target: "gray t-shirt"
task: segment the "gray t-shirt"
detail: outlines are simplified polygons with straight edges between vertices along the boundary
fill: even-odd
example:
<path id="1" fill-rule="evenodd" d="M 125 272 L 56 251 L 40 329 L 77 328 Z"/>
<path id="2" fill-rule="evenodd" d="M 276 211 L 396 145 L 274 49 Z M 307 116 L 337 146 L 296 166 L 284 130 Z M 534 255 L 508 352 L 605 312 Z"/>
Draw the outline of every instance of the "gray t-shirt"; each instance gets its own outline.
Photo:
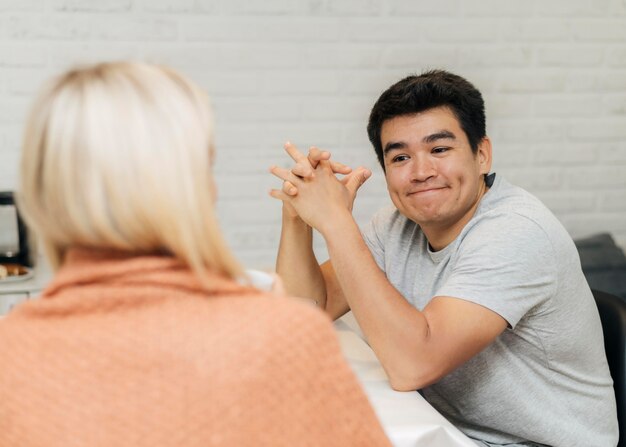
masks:
<path id="1" fill-rule="evenodd" d="M 615 397 L 604 350 L 602 329 L 594 299 L 582 272 L 577 251 L 570 236 L 549 210 L 531 194 L 498 177 L 482 199 L 473 217 L 454 241 L 438 252 L 432 252 L 419 226 L 392 207 L 378 211 L 363 235 L 377 263 L 397 290 L 416 308 L 423 309 L 434 296 L 450 296 L 479 304 L 501 315 L 508 323 L 508 328 L 487 348 L 435 384 L 423 389 L 422 394 L 433 406 L 471 438 L 483 441 L 480 445 L 523 445 L 544 444 L 554 446 L 616 446 L 618 436 Z"/>

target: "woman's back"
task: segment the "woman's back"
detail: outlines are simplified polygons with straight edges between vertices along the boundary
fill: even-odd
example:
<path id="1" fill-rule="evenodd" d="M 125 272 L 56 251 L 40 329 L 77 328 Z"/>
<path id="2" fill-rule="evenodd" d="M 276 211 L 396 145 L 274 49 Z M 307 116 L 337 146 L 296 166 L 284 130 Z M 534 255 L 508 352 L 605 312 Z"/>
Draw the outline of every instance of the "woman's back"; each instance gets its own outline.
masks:
<path id="1" fill-rule="evenodd" d="M 135 446 L 300 445 L 389 445 L 357 381 L 343 358 L 328 318 L 304 301 L 286 298 L 271 297 L 218 276 L 210 277 L 209 286 L 202 286 L 186 268 L 173 258 L 164 256 L 129 257 L 111 252 L 72 250 L 57 277 L 40 299 L 20 306 L 0 324 L 0 422 L 0 446 L 90 446 L 131 445 Z"/>

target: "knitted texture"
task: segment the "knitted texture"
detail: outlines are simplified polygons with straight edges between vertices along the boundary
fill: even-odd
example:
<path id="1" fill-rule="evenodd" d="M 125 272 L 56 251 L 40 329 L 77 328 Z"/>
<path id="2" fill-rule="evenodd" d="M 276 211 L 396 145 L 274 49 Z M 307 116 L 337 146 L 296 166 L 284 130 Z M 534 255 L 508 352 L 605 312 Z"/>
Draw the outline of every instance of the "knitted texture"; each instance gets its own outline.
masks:
<path id="1" fill-rule="evenodd" d="M 41 297 L 18 307 L 0 322 L 0 447 L 147 446 L 370 446 L 389 445 L 379 422 L 342 354 L 331 321 L 321 312 L 302 300 L 269 295 L 212 274 L 206 286 L 173 258 L 164 256 L 136 256 L 72 249 L 59 273 Z"/>

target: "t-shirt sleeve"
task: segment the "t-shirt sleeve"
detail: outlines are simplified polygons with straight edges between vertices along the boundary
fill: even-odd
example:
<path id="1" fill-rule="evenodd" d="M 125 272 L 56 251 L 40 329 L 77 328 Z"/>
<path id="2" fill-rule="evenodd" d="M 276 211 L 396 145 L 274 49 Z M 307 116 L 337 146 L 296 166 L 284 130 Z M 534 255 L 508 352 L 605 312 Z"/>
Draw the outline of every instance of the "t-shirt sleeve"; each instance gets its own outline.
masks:
<path id="1" fill-rule="evenodd" d="M 385 236 L 389 231 L 394 208 L 389 207 L 381 210 L 376 213 L 368 224 L 363 228 L 361 233 L 363 238 L 378 266 L 381 270 L 385 271 L 385 246 L 384 242 Z"/>
<path id="2" fill-rule="evenodd" d="M 513 213 L 508 213 L 482 219 L 473 226 L 460 244 L 456 262 L 448 278 L 437 291 L 436 296 L 446 296 L 458 298 L 473 302 L 488 308 L 502 316 L 512 328 L 527 314 L 540 311 L 541 305 L 552 296 L 558 286 L 557 281 L 555 252 L 548 237 L 539 225 L 526 217 Z"/>

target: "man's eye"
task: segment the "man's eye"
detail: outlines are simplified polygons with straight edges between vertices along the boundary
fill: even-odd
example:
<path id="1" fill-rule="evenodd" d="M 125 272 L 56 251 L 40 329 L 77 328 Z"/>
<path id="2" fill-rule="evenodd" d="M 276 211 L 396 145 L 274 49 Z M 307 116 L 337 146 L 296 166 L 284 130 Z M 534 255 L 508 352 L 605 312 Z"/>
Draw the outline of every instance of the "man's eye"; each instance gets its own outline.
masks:
<path id="1" fill-rule="evenodd" d="M 438 154 L 440 153 L 444 153 L 450 149 L 447 147 L 436 147 L 432 149 L 432 153 Z"/>
<path id="2" fill-rule="evenodd" d="M 407 160 L 409 157 L 405 155 L 398 155 L 392 159 L 392 162 L 396 163 L 397 162 L 401 162 Z"/>

